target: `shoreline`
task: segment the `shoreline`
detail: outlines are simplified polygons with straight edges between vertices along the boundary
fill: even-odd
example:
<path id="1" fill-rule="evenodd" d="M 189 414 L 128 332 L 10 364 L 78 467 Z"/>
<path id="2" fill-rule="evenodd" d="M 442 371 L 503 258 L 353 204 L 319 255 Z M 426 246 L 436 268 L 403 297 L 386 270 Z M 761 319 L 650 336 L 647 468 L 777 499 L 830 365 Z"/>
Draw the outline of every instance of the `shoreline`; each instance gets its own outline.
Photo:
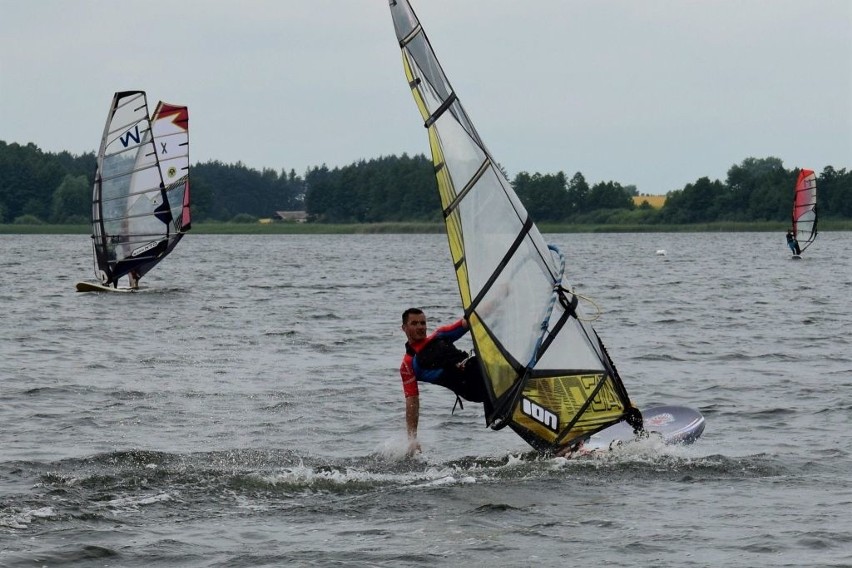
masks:
<path id="1" fill-rule="evenodd" d="M 301 235 L 322 234 L 432 234 L 444 232 L 444 225 L 440 223 L 402 223 L 339 224 L 291 223 L 282 222 L 267 224 L 251 223 L 206 222 L 194 224 L 188 234 L 222 234 L 270 235 L 289 234 Z M 788 223 L 774 222 L 721 222 L 680 225 L 660 224 L 630 225 L 613 225 L 565 224 L 543 223 L 537 225 L 542 233 L 666 233 L 699 232 L 785 232 L 788 227 Z M 30 225 L 0 224 L 0 234 L 69 234 L 88 235 L 91 231 L 90 225 L 54 225 L 48 224 Z M 852 231 L 852 220 L 829 220 L 820 222 L 820 230 L 824 232 L 837 231 Z"/>

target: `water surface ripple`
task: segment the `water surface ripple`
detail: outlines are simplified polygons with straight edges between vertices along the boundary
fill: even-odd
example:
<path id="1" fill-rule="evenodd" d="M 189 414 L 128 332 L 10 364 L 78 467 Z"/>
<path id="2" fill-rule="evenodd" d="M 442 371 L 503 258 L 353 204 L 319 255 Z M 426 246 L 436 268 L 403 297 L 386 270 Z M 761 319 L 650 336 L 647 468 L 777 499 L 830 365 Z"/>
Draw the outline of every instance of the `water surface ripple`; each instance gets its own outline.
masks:
<path id="1" fill-rule="evenodd" d="M 698 407 L 708 419 L 705 435 L 693 447 L 661 448 L 653 440 L 591 460 L 541 459 L 510 430 L 489 431 L 477 404 L 451 414 L 454 398 L 445 390 L 422 387 L 421 457 L 402 458 L 404 409 L 397 368 L 404 350 L 399 315 L 409 305 L 422 306 L 435 326 L 459 317 L 459 302 L 445 239 L 441 235 L 190 236 L 142 283 L 149 288 L 138 294 L 77 294 L 73 282 L 92 278 L 87 237 L 0 235 L 0 404 L 0 566 L 557 566 L 595 564 L 658 566 L 851 566 L 852 555 L 852 451 L 848 434 L 852 412 L 852 239 L 850 233 L 823 233 L 801 261 L 790 261 L 782 233 L 547 235 L 565 251 L 571 283 L 603 310 L 595 324 L 638 406 L 671 402 Z"/>

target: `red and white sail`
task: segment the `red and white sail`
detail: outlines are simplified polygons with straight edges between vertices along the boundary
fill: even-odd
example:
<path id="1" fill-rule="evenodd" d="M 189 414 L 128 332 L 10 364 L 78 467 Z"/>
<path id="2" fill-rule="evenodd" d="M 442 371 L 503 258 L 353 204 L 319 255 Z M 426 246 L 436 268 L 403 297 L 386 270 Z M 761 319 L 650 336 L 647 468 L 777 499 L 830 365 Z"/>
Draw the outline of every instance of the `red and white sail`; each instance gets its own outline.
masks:
<path id="1" fill-rule="evenodd" d="M 186 107 L 159 103 L 150 118 L 144 91 L 124 91 L 115 93 L 108 115 L 99 151 L 93 196 L 92 217 L 94 254 L 97 274 L 104 284 L 115 285 L 120 277 L 132 272 L 141 277 L 167 256 L 190 227 L 189 196 L 188 112 Z"/>
<path id="2" fill-rule="evenodd" d="M 792 217 L 792 224 L 794 235 L 799 243 L 801 250 L 805 250 L 813 242 L 817 235 L 817 189 L 815 172 L 811 170 L 801 169 L 795 187 Z"/>

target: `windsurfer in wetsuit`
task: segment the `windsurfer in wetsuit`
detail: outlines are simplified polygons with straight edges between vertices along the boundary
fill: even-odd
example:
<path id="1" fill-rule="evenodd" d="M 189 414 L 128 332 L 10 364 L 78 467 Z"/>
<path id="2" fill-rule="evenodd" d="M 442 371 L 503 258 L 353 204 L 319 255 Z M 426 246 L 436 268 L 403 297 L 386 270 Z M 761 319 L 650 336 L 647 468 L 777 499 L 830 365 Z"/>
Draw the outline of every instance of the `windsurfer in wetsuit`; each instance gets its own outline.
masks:
<path id="1" fill-rule="evenodd" d="M 451 390 L 459 397 L 472 402 L 482 402 L 486 400 L 485 383 L 477 361 L 466 353 L 457 349 L 453 344 L 468 331 L 468 322 L 463 319 L 439 328 L 433 333 L 427 336 L 426 316 L 421 309 L 409 308 L 403 313 L 401 328 L 407 337 L 406 350 L 400 369 L 406 405 L 406 422 L 408 438 L 408 454 L 411 455 L 420 450 L 420 445 L 416 438 L 419 418 L 419 394 L 418 381 L 441 385 Z"/>
<path id="2" fill-rule="evenodd" d="M 788 230 L 786 237 L 787 244 L 789 248 L 790 248 L 794 255 L 801 255 L 801 250 L 799 244 L 792 230 Z"/>

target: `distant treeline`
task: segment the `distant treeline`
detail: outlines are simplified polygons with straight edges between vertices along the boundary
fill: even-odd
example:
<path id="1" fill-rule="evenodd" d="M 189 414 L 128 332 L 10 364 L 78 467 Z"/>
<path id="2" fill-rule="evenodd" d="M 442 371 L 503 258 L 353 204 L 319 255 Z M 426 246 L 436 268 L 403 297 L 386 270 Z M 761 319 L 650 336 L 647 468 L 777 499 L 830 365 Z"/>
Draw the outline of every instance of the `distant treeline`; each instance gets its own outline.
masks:
<path id="1" fill-rule="evenodd" d="M 0 223 L 34 223 L 43 222 L 59 224 L 88 223 L 91 215 L 91 197 L 97 158 L 93 152 L 77 156 L 64 152 L 57 153 L 44 152 L 32 143 L 25 146 L 0 141 Z M 239 163 L 231 164 L 213 161 L 192 165 L 190 179 L 193 221 L 229 221 L 239 216 L 272 217 L 275 211 L 288 210 L 304 210 L 305 183 L 293 170 L 277 172 L 271 169 L 256 170 Z"/>
<path id="2" fill-rule="evenodd" d="M 191 170 L 192 209 L 194 221 L 230 221 L 274 216 L 275 211 L 305 210 L 310 221 L 339 223 L 430 222 L 442 218 L 432 162 L 423 155 L 402 155 L 366 160 L 333 169 L 323 166 L 309 168 L 302 179 L 294 170 L 251 169 L 241 163 L 227 164 L 216 161 L 195 164 Z M 798 169 L 786 170 L 779 158 L 749 158 L 730 168 L 724 181 L 702 178 L 668 194 L 664 206 L 656 209 L 640 198 L 638 207 L 632 197 L 639 195 L 635 186 L 608 181 L 590 185 L 579 171 L 569 179 L 563 172 L 543 174 L 522 172 L 511 178 L 513 187 L 534 220 L 544 222 L 590 224 L 682 224 L 716 222 L 786 221 L 790 218 L 794 186 Z M 94 153 L 79 155 L 44 152 L 33 144 L 24 145 L 0 141 L 0 223 L 88 223 L 96 160 Z M 852 172 L 828 166 L 818 173 L 819 207 L 821 218 L 852 219 Z"/>

